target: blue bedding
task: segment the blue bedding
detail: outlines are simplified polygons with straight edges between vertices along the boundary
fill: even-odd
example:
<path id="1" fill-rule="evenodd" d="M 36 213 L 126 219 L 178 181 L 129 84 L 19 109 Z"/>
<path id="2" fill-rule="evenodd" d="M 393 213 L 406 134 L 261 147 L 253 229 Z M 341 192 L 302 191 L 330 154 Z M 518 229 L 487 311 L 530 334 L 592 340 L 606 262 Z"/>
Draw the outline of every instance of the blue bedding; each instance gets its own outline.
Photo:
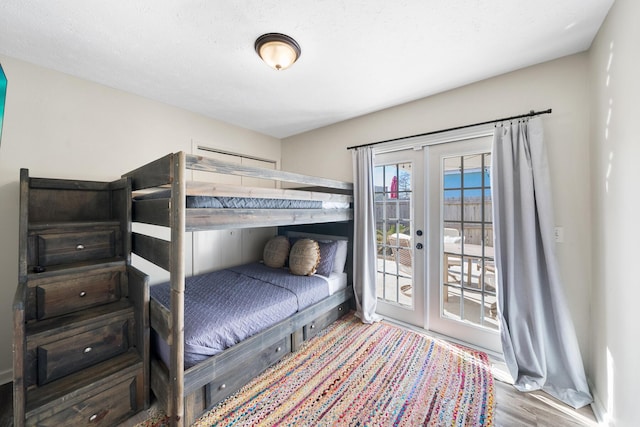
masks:
<path id="1" fill-rule="evenodd" d="M 322 209 L 324 204 L 320 201 L 312 200 L 278 199 L 247 197 L 200 196 L 192 195 L 186 195 L 186 208 L 225 208 L 248 209 Z M 137 196 L 133 200 L 145 200 L 163 198 L 168 198 L 171 194 L 170 190 L 163 190 L 143 195 Z"/>
<path id="2" fill-rule="evenodd" d="M 324 206 L 321 201 L 283 199 L 273 199 L 242 197 L 223 197 L 201 196 L 187 196 L 187 208 L 225 208 L 248 209 L 320 209 Z"/>
<path id="3" fill-rule="evenodd" d="M 187 278 L 185 285 L 185 347 L 184 351 L 185 369 L 190 367 L 285 319 L 296 312 L 309 306 L 329 296 L 329 287 L 325 280 L 316 276 L 298 276 L 290 274 L 288 270 L 271 268 L 259 263 L 254 263 Z M 170 292 L 169 283 L 151 286 L 151 296 L 165 306 L 169 308 Z M 163 342 L 156 342 L 161 358 L 168 364 L 168 346 Z"/>

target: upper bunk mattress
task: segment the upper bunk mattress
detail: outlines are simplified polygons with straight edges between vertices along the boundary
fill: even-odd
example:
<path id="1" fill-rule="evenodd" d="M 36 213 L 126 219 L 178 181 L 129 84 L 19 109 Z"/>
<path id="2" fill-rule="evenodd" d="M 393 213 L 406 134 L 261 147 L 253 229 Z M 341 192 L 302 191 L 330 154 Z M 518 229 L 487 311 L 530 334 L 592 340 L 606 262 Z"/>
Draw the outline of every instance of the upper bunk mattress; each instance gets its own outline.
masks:
<path id="1" fill-rule="evenodd" d="M 346 208 L 350 207 L 348 203 L 328 203 L 316 200 L 278 199 L 269 198 L 247 197 L 211 196 L 195 195 L 186 195 L 186 208 L 225 208 L 248 209 L 313 209 Z M 162 190 L 134 197 L 134 200 L 145 200 L 161 198 L 169 198 L 171 194 L 170 190 Z"/>
<path id="2" fill-rule="evenodd" d="M 224 197 L 202 196 L 187 196 L 187 208 L 225 208 L 248 209 L 320 209 L 324 207 L 322 201 L 286 199 L 274 199 L 246 197 Z"/>
<path id="3" fill-rule="evenodd" d="M 291 315 L 329 296 L 329 286 L 324 278 L 313 276 L 298 276 L 290 274 L 288 270 L 271 268 L 259 263 L 254 263 L 186 278 L 184 299 L 185 297 L 184 334 L 185 338 L 184 353 L 185 369 L 190 367 L 285 319 Z M 169 308 L 170 292 L 169 282 L 152 286 L 150 291 L 152 297 L 165 306 Z M 166 343 L 155 343 L 161 346 L 160 356 L 167 363 L 168 356 Z"/>

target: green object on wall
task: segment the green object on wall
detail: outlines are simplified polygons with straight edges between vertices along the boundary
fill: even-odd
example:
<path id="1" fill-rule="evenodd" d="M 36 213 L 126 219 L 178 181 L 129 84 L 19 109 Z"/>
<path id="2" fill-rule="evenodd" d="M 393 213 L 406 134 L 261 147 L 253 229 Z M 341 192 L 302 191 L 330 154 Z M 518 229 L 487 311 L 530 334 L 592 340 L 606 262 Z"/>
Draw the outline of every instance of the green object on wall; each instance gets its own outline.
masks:
<path id="1" fill-rule="evenodd" d="M 6 75 L 5 75 L 1 65 L 0 66 L 0 143 L 2 136 L 2 132 L 4 113 L 6 96 L 7 80 Z"/>

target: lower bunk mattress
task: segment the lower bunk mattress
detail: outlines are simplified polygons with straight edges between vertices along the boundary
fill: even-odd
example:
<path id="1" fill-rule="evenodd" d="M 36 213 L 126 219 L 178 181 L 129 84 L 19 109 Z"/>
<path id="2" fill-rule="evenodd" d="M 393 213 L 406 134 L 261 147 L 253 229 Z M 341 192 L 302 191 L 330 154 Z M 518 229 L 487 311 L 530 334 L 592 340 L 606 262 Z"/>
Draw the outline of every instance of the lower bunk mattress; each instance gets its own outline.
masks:
<path id="1" fill-rule="evenodd" d="M 317 275 L 309 276 L 299 276 L 291 274 L 288 269 L 277 269 L 268 267 L 260 263 L 253 263 L 186 278 L 185 286 L 184 345 L 184 365 L 186 369 L 272 326 L 297 312 L 327 297 L 338 289 L 346 287 L 346 277 L 339 276 L 330 278 Z M 169 308 L 170 294 L 170 283 L 151 286 L 151 296 L 164 306 Z M 158 356 L 169 366 L 169 346 L 152 331 L 152 342 Z"/>

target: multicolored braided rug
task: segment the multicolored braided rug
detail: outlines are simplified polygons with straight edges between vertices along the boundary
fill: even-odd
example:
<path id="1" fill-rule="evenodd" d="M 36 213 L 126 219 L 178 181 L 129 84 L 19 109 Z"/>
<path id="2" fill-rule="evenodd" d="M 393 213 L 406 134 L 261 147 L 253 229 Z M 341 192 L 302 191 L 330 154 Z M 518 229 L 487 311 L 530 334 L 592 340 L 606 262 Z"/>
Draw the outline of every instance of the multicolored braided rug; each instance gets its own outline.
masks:
<path id="1" fill-rule="evenodd" d="M 300 351 L 291 354 L 199 419 L 196 426 L 437 426 L 492 426 L 495 407 L 495 393 L 490 364 L 486 354 L 429 337 L 384 323 L 365 325 L 352 314 L 330 326 L 321 335 L 305 344 Z M 144 426 L 161 426 L 166 419 L 161 416 L 139 425 Z"/>

